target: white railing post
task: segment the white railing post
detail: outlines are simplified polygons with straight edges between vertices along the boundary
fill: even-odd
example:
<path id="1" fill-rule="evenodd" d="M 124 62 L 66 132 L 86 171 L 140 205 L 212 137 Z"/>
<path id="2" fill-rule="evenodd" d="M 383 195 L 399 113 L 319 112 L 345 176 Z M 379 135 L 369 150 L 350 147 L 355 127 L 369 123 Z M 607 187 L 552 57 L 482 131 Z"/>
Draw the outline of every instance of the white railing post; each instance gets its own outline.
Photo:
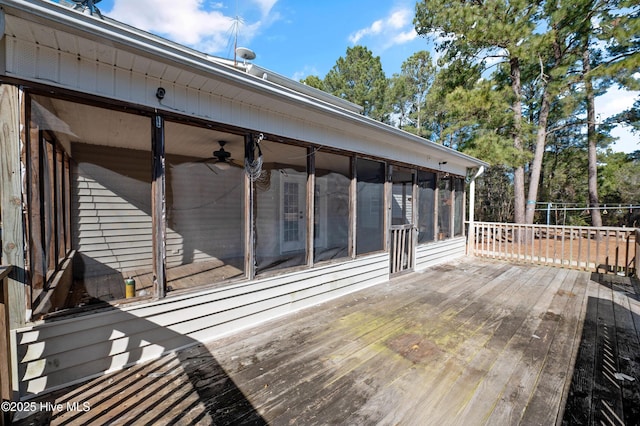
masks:
<path id="1" fill-rule="evenodd" d="M 475 234 L 474 230 L 475 226 L 475 187 L 476 179 L 484 173 L 484 166 L 480 166 L 477 172 L 472 178 L 470 183 L 469 206 L 469 222 L 467 241 L 467 255 L 475 256 Z"/>

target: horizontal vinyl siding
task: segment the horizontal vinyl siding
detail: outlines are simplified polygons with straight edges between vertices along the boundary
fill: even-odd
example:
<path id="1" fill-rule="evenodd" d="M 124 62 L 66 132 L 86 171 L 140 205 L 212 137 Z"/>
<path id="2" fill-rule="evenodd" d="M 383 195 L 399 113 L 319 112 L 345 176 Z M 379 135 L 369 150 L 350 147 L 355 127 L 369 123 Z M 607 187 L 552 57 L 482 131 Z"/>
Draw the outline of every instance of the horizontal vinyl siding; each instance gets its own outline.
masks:
<path id="1" fill-rule="evenodd" d="M 116 271 L 121 272 L 128 269 L 152 267 L 152 252 L 151 191 L 151 157 L 149 152 L 131 150 L 78 143 L 74 143 L 71 147 L 75 164 L 73 180 L 72 227 L 74 245 L 78 253 L 75 261 L 84 263 L 81 274 L 85 277 L 102 275 Z"/>
<path id="2" fill-rule="evenodd" d="M 166 194 L 167 198 L 167 266 L 171 267 L 194 262 L 216 259 L 244 258 L 244 171 L 239 168 L 220 170 L 210 163 L 187 162 L 186 158 L 173 155 L 168 155 L 167 162 Z"/>
<path id="3" fill-rule="evenodd" d="M 164 353 L 213 339 L 282 315 L 332 299 L 386 281 L 388 277 L 389 256 L 386 252 L 351 261 L 326 265 L 302 271 L 188 295 L 179 296 L 152 303 L 36 325 L 14 331 L 18 349 L 18 370 L 21 397 L 28 397 L 159 356 Z"/>
<path id="4" fill-rule="evenodd" d="M 461 257 L 465 255 L 466 247 L 466 241 L 464 237 L 461 237 L 420 245 L 416 248 L 416 259 L 415 270 L 418 271 L 425 269 L 431 266 L 449 261 L 453 259 Z"/>

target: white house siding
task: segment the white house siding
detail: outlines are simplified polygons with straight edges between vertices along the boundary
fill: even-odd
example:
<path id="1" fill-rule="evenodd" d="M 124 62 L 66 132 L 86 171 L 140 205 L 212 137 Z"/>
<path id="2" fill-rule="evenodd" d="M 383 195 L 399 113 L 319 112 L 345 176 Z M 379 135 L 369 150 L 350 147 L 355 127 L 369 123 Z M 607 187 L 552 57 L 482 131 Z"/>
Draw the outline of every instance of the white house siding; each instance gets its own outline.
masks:
<path id="1" fill-rule="evenodd" d="M 236 168 L 221 170 L 210 164 L 200 163 L 173 156 L 167 156 L 167 167 L 166 195 L 167 203 L 167 267 L 175 266 L 214 259 L 244 258 L 244 170 Z"/>
<path id="2" fill-rule="evenodd" d="M 432 266 L 465 256 L 466 244 L 466 240 L 463 236 L 457 238 L 449 239 L 417 246 L 416 251 L 415 271 L 420 271 Z"/>
<path id="3" fill-rule="evenodd" d="M 136 363 L 156 358 L 164 353 L 213 339 L 240 329 L 386 281 L 388 277 L 389 257 L 385 252 L 342 263 L 335 263 L 299 272 L 163 300 L 147 304 L 125 307 L 91 315 L 44 323 L 12 331 L 17 345 L 17 372 L 20 385 L 19 393 L 23 399 Z"/>
<path id="4" fill-rule="evenodd" d="M 84 278 L 116 274 L 130 269 L 145 268 L 151 269 L 152 265 L 151 180 L 151 158 L 149 152 L 75 143 L 72 146 L 74 165 L 72 196 L 72 230 L 73 244 L 77 251 L 74 267 L 74 275 Z"/>
<path id="5" fill-rule="evenodd" d="M 73 149 L 75 166 L 73 201 L 73 235 L 78 253 L 74 269 L 77 277 L 86 278 L 104 275 L 119 275 L 130 270 L 152 270 L 152 264 L 151 181 L 150 152 L 75 143 Z M 244 187 L 243 171 L 239 169 L 214 172 L 204 164 L 184 162 L 184 157 L 169 156 L 167 163 L 167 267 L 214 259 L 236 259 L 244 257 L 243 213 Z"/>

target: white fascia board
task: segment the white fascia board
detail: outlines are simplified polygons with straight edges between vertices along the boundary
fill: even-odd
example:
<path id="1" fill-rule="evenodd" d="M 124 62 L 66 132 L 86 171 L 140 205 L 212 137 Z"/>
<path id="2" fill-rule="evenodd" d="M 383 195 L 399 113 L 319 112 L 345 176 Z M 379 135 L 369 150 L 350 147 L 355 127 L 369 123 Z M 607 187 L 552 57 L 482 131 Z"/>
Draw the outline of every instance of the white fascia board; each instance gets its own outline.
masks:
<path id="1" fill-rule="evenodd" d="M 361 114 L 365 108 L 361 106 L 323 91 L 288 78 L 277 73 L 254 64 L 246 64 L 246 71 L 250 74 L 262 79 L 270 81 L 280 85 L 309 95 L 353 112 Z"/>

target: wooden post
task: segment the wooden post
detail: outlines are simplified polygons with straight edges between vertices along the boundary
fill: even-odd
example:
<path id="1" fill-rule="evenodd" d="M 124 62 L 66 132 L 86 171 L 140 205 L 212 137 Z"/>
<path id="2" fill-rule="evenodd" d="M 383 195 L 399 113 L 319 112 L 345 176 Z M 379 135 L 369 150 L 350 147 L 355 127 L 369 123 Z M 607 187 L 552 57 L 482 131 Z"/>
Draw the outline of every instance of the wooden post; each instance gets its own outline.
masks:
<path id="1" fill-rule="evenodd" d="M 412 245 L 411 264 L 412 268 L 415 268 L 417 253 L 418 231 L 418 170 L 413 168 L 412 175 L 412 218 L 411 241 Z"/>
<path id="2" fill-rule="evenodd" d="M 348 248 L 349 252 L 349 256 L 354 260 L 356 256 L 356 248 L 357 240 L 356 242 L 357 230 L 357 174 L 356 159 L 355 155 L 350 157 L 351 175 L 351 179 L 349 191 L 349 244 Z"/>
<path id="3" fill-rule="evenodd" d="M 152 242 L 154 253 L 153 259 L 154 287 L 154 298 L 164 298 L 166 294 L 166 224 L 165 171 L 165 154 L 164 121 L 160 115 L 154 115 L 152 125 L 152 154 L 153 160 L 152 171 Z"/>
<path id="4" fill-rule="evenodd" d="M 392 219 L 391 221 L 392 209 L 392 182 L 393 166 L 385 163 L 386 177 L 384 183 L 384 193 L 383 202 L 385 207 L 384 210 L 384 218 L 383 229 L 385 230 L 384 235 L 384 240 L 383 242 L 384 250 L 389 253 L 391 252 L 391 227 Z"/>
<path id="5" fill-rule="evenodd" d="M 27 187 L 28 199 L 27 198 L 28 210 L 29 251 L 28 255 L 30 271 L 30 278 L 34 299 L 44 289 L 46 277 L 46 265 L 44 257 L 43 243 L 46 241 L 43 232 L 41 193 L 42 188 L 40 168 L 40 130 L 36 123 L 30 123 L 29 137 L 27 139 L 27 159 L 28 171 L 27 175 L 28 183 Z"/>
<path id="6" fill-rule="evenodd" d="M 314 224 L 315 222 L 315 148 L 309 147 L 307 150 L 307 209 L 307 218 L 306 222 L 307 228 L 307 266 L 312 267 L 314 263 L 314 250 L 315 234 L 314 236 L 315 228 Z"/>
<path id="7" fill-rule="evenodd" d="M 450 222 L 449 229 L 449 233 L 448 238 L 454 238 L 455 234 L 455 197 L 456 193 L 455 184 L 455 178 L 451 176 L 449 177 L 450 193 L 450 201 L 449 224 Z"/>
<path id="8" fill-rule="evenodd" d="M 246 276 L 249 280 L 253 280 L 256 274 L 255 261 L 255 244 L 254 209 L 254 205 L 255 185 L 248 173 L 244 172 L 245 192 L 245 272 Z M 245 134 L 245 159 L 254 149 L 254 145 L 253 134 Z"/>
<path id="9" fill-rule="evenodd" d="M 462 213 L 461 222 L 462 232 L 462 236 L 466 236 L 465 222 L 466 220 L 466 188 L 465 181 L 463 178 L 462 183 L 462 203 L 461 207 Z"/>
<path id="10" fill-rule="evenodd" d="M 4 84 L 0 86 L 0 201 L 3 225 L 2 234 L 2 255 L 0 263 L 14 266 L 11 274 L 8 278 L 8 303 L 10 328 L 16 328 L 24 325 L 26 318 L 26 280 L 24 256 L 25 238 L 22 203 L 22 174 L 21 159 L 20 118 L 21 91 L 15 86 Z"/>
<path id="11" fill-rule="evenodd" d="M 440 174 L 436 172 L 435 176 L 434 199 L 433 208 L 433 212 L 434 224 L 433 222 L 434 241 L 440 241 L 439 234 L 439 205 L 440 201 L 439 198 L 440 192 L 439 188 L 440 180 Z"/>
<path id="12" fill-rule="evenodd" d="M 0 400 L 5 401 L 11 401 L 13 396 L 12 381 L 10 339 L 9 313 L 8 298 L 8 277 L 12 267 L 10 266 L 0 266 Z M 4 425 L 5 416 L 9 413 L 4 412 L 0 412 L 0 425 Z"/>

